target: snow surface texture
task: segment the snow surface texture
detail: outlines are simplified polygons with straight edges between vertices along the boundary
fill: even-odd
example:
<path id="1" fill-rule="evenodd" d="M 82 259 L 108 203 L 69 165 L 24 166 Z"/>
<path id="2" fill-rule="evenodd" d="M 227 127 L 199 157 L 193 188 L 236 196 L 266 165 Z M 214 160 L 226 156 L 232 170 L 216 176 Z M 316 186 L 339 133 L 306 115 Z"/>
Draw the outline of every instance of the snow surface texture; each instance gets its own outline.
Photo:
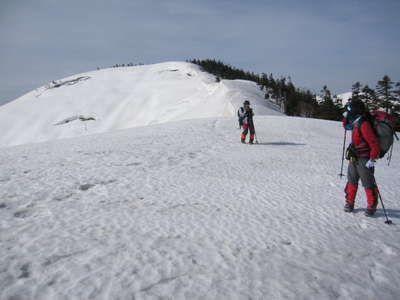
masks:
<path id="1" fill-rule="evenodd" d="M 244 100 L 249 99 L 258 115 L 281 115 L 277 106 L 263 99 L 264 95 L 254 82 L 238 80 L 223 80 L 217 84 L 214 76 L 200 70 L 197 65 L 181 62 L 169 62 L 159 64 L 140 66 L 105 69 L 72 76 L 37 89 L 7 104 L 0 107 L 0 147 L 53 140 L 135 127 L 181 120 L 214 117 L 233 117 Z M 84 116 L 95 120 L 83 122 L 76 116 Z"/>
<path id="2" fill-rule="evenodd" d="M 386 207 L 395 225 L 385 225 L 383 213 L 379 208 L 376 218 L 368 218 L 363 215 L 366 202 L 363 190 L 359 191 L 355 213 L 343 213 L 345 179 L 338 178 L 342 146 L 343 132 L 340 122 L 273 116 L 262 116 L 255 119 L 259 145 L 240 145 L 235 118 L 217 118 L 185 121 L 117 131 L 103 134 L 0 149 L 0 299 L 400 299 L 400 220 L 398 175 L 400 171 L 400 152 L 397 143 L 390 168 L 381 159 L 377 165 L 377 178 Z"/>

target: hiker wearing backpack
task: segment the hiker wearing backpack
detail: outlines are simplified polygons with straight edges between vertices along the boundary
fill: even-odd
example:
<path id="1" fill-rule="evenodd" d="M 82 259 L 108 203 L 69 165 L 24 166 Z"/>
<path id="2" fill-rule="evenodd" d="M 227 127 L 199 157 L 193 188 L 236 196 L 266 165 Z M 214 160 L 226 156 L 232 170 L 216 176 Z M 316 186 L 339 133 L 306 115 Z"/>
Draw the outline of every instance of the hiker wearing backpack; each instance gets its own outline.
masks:
<path id="1" fill-rule="evenodd" d="M 250 135 L 249 144 L 253 144 L 254 139 L 255 135 L 255 131 L 253 119 L 254 114 L 252 108 L 250 108 L 250 103 L 247 99 L 243 104 L 243 107 L 240 107 L 238 111 L 239 125 L 241 127 L 243 127 L 243 131 L 241 134 L 241 141 L 242 143 L 246 143 L 246 137 L 248 133 L 248 131 L 250 131 Z"/>
<path id="2" fill-rule="evenodd" d="M 345 212 L 353 212 L 358 185 L 360 178 L 367 197 L 367 204 L 366 216 L 374 216 L 378 202 L 378 194 L 374 174 L 374 170 L 376 159 L 380 157 L 380 148 L 378 138 L 369 119 L 370 115 L 362 101 L 358 100 L 354 100 L 345 106 L 347 111 L 344 114 L 343 124 L 346 130 L 352 130 L 352 139 L 351 143 L 347 149 L 346 157 L 349 161 L 347 176 L 348 180 L 345 189 L 346 199 L 344 209 Z"/>

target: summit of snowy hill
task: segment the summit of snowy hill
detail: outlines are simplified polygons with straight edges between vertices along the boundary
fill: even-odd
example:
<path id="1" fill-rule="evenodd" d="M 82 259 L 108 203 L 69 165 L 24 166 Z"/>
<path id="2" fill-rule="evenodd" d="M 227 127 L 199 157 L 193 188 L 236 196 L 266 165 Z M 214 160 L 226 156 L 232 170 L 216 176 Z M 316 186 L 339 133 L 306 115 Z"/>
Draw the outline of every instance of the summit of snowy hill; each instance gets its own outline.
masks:
<path id="1" fill-rule="evenodd" d="M 265 99 L 264 95 L 254 82 L 239 80 L 223 80 L 217 83 L 214 75 L 201 71 L 199 66 L 184 62 L 170 62 L 158 64 L 104 69 L 76 75 L 52 82 L 0 107 L 0 146 L 7 146 L 44 141 L 123 129 L 181 120 L 214 117 L 233 117 L 237 109 L 246 99 L 250 101 L 257 115 L 281 115 L 278 107 Z"/>
<path id="2" fill-rule="evenodd" d="M 380 204 L 374 218 L 364 217 L 366 202 L 364 191 L 360 187 L 354 213 L 343 213 L 345 180 L 338 177 L 342 147 L 343 130 L 339 122 L 277 116 L 256 116 L 255 123 L 259 145 L 241 144 L 235 118 L 215 118 L 181 121 L 35 144 L 0 148 L 0 299 L 314 299 L 400 299 L 400 220 L 398 175 L 400 171 L 400 151 L 396 144 L 391 167 L 383 159 L 377 161 L 376 176 L 386 208 L 393 225 L 387 226 Z"/>

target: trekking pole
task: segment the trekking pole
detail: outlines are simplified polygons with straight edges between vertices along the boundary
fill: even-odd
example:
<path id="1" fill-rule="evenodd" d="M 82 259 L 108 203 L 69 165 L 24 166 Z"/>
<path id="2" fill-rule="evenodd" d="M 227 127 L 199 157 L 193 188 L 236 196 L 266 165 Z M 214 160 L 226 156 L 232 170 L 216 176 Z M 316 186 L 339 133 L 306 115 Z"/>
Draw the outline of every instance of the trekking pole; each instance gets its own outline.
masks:
<path id="1" fill-rule="evenodd" d="M 388 165 L 389 167 L 391 162 L 393 151 L 393 143 L 390 149 L 389 156 L 388 155 L 387 160 Z"/>
<path id="2" fill-rule="evenodd" d="M 389 220 L 388 217 L 385 207 L 383 202 L 382 197 L 377 184 L 374 176 L 374 184 L 377 191 L 378 196 L 381 202 L 382 207 L 386 218 L 385 224 L 392 224 L 392 220 Z"/>
<path id="3" fill-rule="evenodd" d="M 255 129 L 254 122 L 253 125 L 255 137 L 256 144 L 259 144 L 257 137 L 256 130 Z"/>
<path id="4" fill-rule="evenodd" d="M 389 167 L 391 162 L 393 151 L 394 143 L 393 143 L 390 149 L 390 152 L 388 158 L 387 156 L 388 165 Z M 393 136 L 397 139 L 395 140 L 399 141 L 399 137 L 397 135 L 395 131 L 393 131 Z"/>
<path id="5" fill-rule="evenodd" d="M 343 149 L 342 154 L 342 158 L 341 167 L 340 174 L 338 174 L 341 179 L 344 176 L 343 171 L 344 162 L 345 148 L 347 134 L 347 130 L 345 128 L 344 134 Z"/>

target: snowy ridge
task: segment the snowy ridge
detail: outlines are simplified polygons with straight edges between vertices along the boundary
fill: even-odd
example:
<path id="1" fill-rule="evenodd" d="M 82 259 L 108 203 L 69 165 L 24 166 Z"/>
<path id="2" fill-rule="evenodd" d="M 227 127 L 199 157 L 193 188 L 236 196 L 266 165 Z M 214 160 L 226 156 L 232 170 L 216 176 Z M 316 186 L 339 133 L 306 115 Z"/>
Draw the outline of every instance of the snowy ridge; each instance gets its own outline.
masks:
<path id="1" fill-rule="evenodd" d="M 386 226 L 380 205 L 376 218 L 364 218 L 365 196 L 360 187 L 354 215 L 342 212 L 345 180 L 338 177 L 343 131 L 339 122 L 276 116 L 260 116 L 254 119 L 260 144 L 251 146 L 240 144 L 235 118 L 215 118 L 200 120 L 189 120 L 117 131 L 96 135 L 0 149 L 0 299 L 345 299 L 400 299 L 400 228 L 398 176 L 400 172 L 400 151 L 397 144 L 390 169 L 380 159 L 377 165 L 377 180 L 393 225 Z"/>
<path id="2" fill-rule="evenodd" d="M 201 71 L 197 65 L 181 62 L 169 62 L 160 64 L 106 69 L 75 75 L 43 86 L 23 96 L 12 102 L 0 107 L 0 146 L 9 146 L 78 136 L 129 128 L 182 120 L 215 117 L 233 117 L 246 96 L 251 101 L 258 114 L 279 114 L 279 108 L 263 100 L 263 94 L 253 82 L 224 80 L 217 83 L 214 76 Z M 75 116 L 85 116 L 88 120 L 82 120 Z"/>

